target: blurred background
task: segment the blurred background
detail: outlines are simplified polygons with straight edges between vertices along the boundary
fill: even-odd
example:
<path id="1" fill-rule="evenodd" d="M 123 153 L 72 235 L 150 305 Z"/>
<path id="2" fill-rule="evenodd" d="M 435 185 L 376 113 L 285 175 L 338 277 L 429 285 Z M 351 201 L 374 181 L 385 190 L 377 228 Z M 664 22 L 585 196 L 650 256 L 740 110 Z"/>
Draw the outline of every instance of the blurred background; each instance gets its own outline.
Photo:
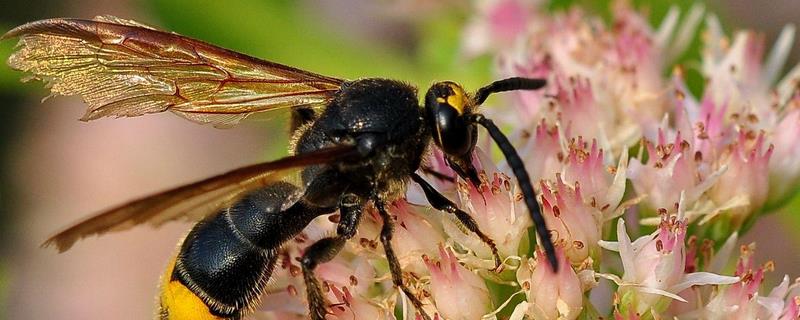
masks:
<path id="1" fill-rule="evenodd" d="M 227 131 L 200 126 L 170 115 L 154 115 L 120 121 L 100 120 L 88 124 L 77 121 L 85 109 L 79 98 L 61 97 L 40 103 L 46 92 L 39 83 L 22 85 L 18 74 L 0 65 L 0 260 L 0 319 L 151 319 L 157 281 L 177 242 L 190 225 L 174 223 L 157 230 L 138 228 L 131 231 L 83 241 L 65 254 L 39 248 L 41 242 L 60 228 L 88 214 L 142 195 L 286 153 L 284 127 L 254 121 Z M 144 22 L 252 55 L 324 74 L 345 78 L 380 76 L 405 80 L 424 87 L 434 80 L 455 79 L 472 88 L 491 80 L 489 58 L 464 61 L 457 58 L 462 27 L 468 17 L 469 1 L 408 0 L 386 1 L 329 0 L 311 1 L 86 0 L 82 1 L 4 0 L 0 7 L 0 32 L 33 20 L 63 16 L 89 18 L 96 15 L 109 14 Z M 800 238 L 800 201 L 795 201 L 780 213 L 761 219 L 743 241 L 759 240 L 758 256 L 776 260 L 772 283 L 785 273 L 798 277 Z M 753 11 L 751 0 L 717 0 L 706 3 L 709 10 L 720 15 L 727 28 L 752 28 L 765 32 L 770 42 L 785 23 L 800 21 L 800 0 L 772 0 Z M 661 5 L 647 7 L 654 21 L 660 21 L 667 7 Z M 0 42 L 0 59 L 6 60 L 15 41 Z M 606 11 L 608 1 L 583 1 L 590 7 Z M 554 1 L 550 7 L 558 9 L 579 1 Z M 799 50 L 796 46 L 789 65 L 797 64 Z M 690 1 L 679 1 L 685 10 Z"/>

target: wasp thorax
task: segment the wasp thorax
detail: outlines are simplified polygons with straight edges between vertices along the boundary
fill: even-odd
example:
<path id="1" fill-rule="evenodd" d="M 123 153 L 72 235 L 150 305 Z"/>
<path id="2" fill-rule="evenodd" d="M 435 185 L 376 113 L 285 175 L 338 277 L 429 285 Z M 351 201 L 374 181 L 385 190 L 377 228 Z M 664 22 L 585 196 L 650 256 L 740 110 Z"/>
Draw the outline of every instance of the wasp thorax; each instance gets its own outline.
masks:
<path id="1" fill-rule="evenodd" d="M 449 81 L 435 83 L 428 91 L 425 98 L 425 107 L 435 142 L 447 155 L 459 157 L 469 154 L 473 149 L 477 138 L 475 125 L 467 122 L 465 116 L 472 113 L 473 104 L 471 99 L 459 84 Z"/>

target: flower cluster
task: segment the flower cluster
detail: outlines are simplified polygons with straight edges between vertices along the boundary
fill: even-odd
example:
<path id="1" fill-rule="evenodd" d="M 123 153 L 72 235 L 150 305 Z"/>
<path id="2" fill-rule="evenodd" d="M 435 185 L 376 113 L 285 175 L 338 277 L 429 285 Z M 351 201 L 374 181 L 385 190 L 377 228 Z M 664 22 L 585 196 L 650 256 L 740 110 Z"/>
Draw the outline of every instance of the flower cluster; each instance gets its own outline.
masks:
<path id="1" fill-rule="evenodd" d="M 425 163 L 441 175 L 426 177 L 439 191 L 455 201 L 496 244 L 503 262 L 497 269 L 490 249 L 449 214 L 431 209 L 420 191 L 411 186 L 406 198 L 391 205 L 396 232 L 392 242 L 403 271 L 403 280 L 424 306 L 424 311 L 436 319 L 574 319 L 578 318 L 655 319 L 676 317 L 690 319 L 798 319 L 800 315 L 800 283 L 787 277 L 769 292 L 763 286 L 764 274 L 772 269 L 772 263 L 755 264 L 752 245 L 742 246 L 735 270 L 726 270 L 740 235 L 756 218 L 779 207 L 794 195 L 800 184 L 800 145 L 793 140 L 800 135 L 800 64 L 781 76 L 794 36 L 794 27 L 786 27 L 768 53 L 762 35 L 744 30 L 728 38 L 716 18 L 697 5 L 683 15 L 673 8 L 656 28 L 622 1 L 615 4 L 612 24 L 577 9 L 551 14 L 532 1 L 518 0 L 481 0 L 464 32 L 463 53 L 466 57 L 489 54 L 494 60 L 496 77 L 524 76 L 548 79 L 545 90 L 511 93 L 502 104 L 484 107 L 483 113 L 507 127 L 537 189 L 538 198 L 561 264 L 557 273 L 549 268 L 529 231 L 532 222 L 507 164 L 478 149 L 473 160 L 480 173 L 480 186 L 458 179 L 436 150 Z M 379 237 L 383 221 L 373 208 L 365 214 L 357 235 L 333 261 L 321 265 L 316 272 L 331 305 L 328 319 L 420 319 L 406 295 L 393 286 Z M 298 258 L 308 244 L 335 231 L 336 215 L 317 218 L 294 242 L 287 245 L 263 305 L 264 319 L 301 319 L 306 311 Z M 693 70 L 675 64 L 697 34 L 702 34 L 703 54 Z M 694 71 L 707 80 L 702 88 L 689 88 L 686 77 Z M 612 301 L 612 305 L 596 305 L 601 301 Z"/>

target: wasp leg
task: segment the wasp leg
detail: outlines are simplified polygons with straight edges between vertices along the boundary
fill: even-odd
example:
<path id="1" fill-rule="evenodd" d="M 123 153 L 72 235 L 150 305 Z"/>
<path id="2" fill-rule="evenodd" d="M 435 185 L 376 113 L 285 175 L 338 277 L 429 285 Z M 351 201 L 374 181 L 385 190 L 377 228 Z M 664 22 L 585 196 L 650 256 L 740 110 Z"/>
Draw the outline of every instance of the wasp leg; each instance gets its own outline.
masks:
<path id="1" fill-rule="evenodd" d="M 320 263 L 324 263 L 333 259 L 343 247 L 347 240 L 354 236 L 363 211 L 364 203 L 364 199 L 355 194 L 351 193 L 346 193 L 340 199 L 340 220 L 337 227 L 337 235 L 333 237 L 329 237 L 321 239 L 310 246 L 306 250 L 301 261 L 304 279 L 306 287 L 310 316 L 312 320 L 324 320 L 327 308 L 327 304 L 321 290 L 320 284 L 313 271 Z"/>
<path id="2" fill-rule="evenodd" d="M 343 246 L 346 241 L 343 237 L 337 236 L 322 239 L 309 246 L 302 257 L 302 267 L 309 305 L 310 318 L 314 320 L 324 320 L 327 308 L 327 304 L 322 294 L 319 281 L 315 276 L 313 270 L 321 263 L 328 262 L 336 256 Z"/>
<path id="3" fill-rule="evenodd" d="M 439 192 L 425 180 L 416 173 L 412 173 L 411 177 L 413 181 L 421 186 L 425 194 L 427 199 L 431 205 L 435 209 L 453 214 L 466 229 L 476 234 L 480 239 L 484 243 L 491 249 L 495 262 L 495 270 L 499 269 L 502 263 L 496 246 L 493 240 L 482 232 L 473 218 L 468 214 L 462 210 L 458 209 L 456 205 Z"/>
<path id="4" fill-rule="evenodd" d="M 422 303 L 417 297 L 403 282 L 402 270 L 399 262 L 394 252 L 391 244 L 394 228 L 391 217 L 386 210 L 384 205 L 381 200 L 375 199 L 374 203 L 380 214 L 383 221 L 383 225 L 380 237 L 385 253 L 394 285 L 402 290 L 412 303 L 423 319 L 427 320 L 431 319 L 423 309 L 422 307 Z"/>

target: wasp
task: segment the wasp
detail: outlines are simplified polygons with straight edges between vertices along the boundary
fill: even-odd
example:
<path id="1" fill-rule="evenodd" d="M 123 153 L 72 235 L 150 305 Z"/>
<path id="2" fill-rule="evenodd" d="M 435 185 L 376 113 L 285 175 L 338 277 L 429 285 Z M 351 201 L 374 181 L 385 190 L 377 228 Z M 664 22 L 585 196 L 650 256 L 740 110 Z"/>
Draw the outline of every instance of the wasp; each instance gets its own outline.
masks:
<path id="1" fill-rule="evenodd" d="M 542 245 L 553 270 L 557 270 L 555 254 L 526 169 L 512 144 L 491 120 L 479 113 L 478 107 L 493 93 L 516 90 L 537 90 L 547 85 L 543 79 L 511 78 L 497 81 L 468 94 L 460 84 L 451 81 L 435 82 L 420 101 L 415 87 L 400 81 L 378 78 L 347 80 L 325 76 L 249 56 L 129 20 L 104 15 L 91 20 L 71 19 L 48 19 L 22 25 L 3 35 L 2 39 L 19 38 L 19 43 L 8 61 L 10 66 L 45 82 L 53 95 L 80 95 L 88 106 L 83 121 L 109 117 L 133 117 L 167 111 L 197 123 L 229 128 L 251 115 L 285 110 L 291 113 L 290 155 L 277 160 L 248 166 L 126 203 L 90 217 L 59 232 L 42 244 L 65 251 L 81 238 L 148 224 L 155 226 L 178 218 L 197 221 L 162 275 L 156 319 L 240 319 L 252 313 L 275 266 L 282 245 L 300 233 L 316 216 L 340 212 L 336 234 L 317 241 L 306 249 L 301 260 L 311 319 L 323 320 L 328 307 L 313 269 L 332 259 L 355 234 L 365 208 L 375 207 L 383 222 L 380 237 L 395 287 L 404 291 L 424 319 L 429 319 L 416 295 L 404 284 L 399 263 L 391 245 L 393 227 L 387 204 L 404 197 L 409 183 L 419 184 L 432 207 L 455 218 L 492 250 L 497 267 L 501 264 L 494 241 L 481 232 L 474 220 L 423 178 L 423 158 L 434 148 L 440 148 L 448 163 L 461 178 L 476 185 L 481 183 L 471 160 L 478 136 L 478 126 L 484 127 L 503 153 L 516 177 Z"/>

